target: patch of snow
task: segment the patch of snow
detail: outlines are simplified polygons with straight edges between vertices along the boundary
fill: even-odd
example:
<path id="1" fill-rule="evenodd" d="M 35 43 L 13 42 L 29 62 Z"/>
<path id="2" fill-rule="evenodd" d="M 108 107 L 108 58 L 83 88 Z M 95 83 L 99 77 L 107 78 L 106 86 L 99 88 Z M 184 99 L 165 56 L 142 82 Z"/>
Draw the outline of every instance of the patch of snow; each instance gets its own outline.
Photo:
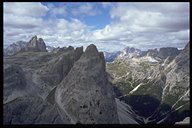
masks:
<path id="1" fill-rule="evenodd" d="M 146 79 L 151 79 L 153 77 L 150 76 Z"/>
<path id="2" fill-rule="evenodd" d="M 177 103 L 181 100 L 183 100 L 181 99 L 189 93 L 189 90 L 182 96 L 172 105 L 171 109 L 173 109 Z"/>
<path id="3" fill-rule="evenodd" d="M 151 62 L 158 62 L 158 61 L 150 56 L 147 56 L 146 59 Z"/>
<path id="4" fill-rule="evenodd" d="M 137 90 L 143 83 L 140 83 L 139 85 L 135 87 L 132 91 L 129 92 L 129 94 L 131 94 Z"/>

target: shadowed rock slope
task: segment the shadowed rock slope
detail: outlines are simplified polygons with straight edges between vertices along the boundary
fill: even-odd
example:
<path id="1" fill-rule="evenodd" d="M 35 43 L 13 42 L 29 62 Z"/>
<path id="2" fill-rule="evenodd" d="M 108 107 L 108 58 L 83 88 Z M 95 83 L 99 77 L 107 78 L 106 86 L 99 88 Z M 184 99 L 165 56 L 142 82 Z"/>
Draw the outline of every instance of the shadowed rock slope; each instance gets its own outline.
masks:
<path id="1" fill-rule="evenodd" d="M 59 49 L 58 52 L 53 53 L 38 51 L 34 50 L 34 49 L 16 54 L 8 57 L 4 57 L 4 105 L 3 110 L 4 120 L 4 124 L 69 124 L 73 123 L 94 124 L 92 123 L 98 124 L 119 123 L 113 89 L 111 84 L 107 81 L 107 75 L 105 69 L 105 62 L 103 53 L 98 52 L 96 46 L 92 45 L 87 47 L 86 52 L 83 52 L 83 47 L 75 48 L 71 47 Z M 33 38 L 31 42 L 37 38 Z M 35 44 L 33 45 L 35 49 Z"/>
<path id="2" fill-rule="evenodd" d="M 113 89 L 111 85 L 107 79 L 107 74 L 105 70 L 105 64 L 104 57 L 103 53 L 97 51 L 96 45 L 92 45 L 88 46 L 84 53 L 80 58 L 74 65 L 69 73 L 56 89 L 56 93 L 55 98 L 57 103 L 62 110 L 67 112 L 71 119 L 72 123 L 104 124 L 114 124 L 119 123 L 118 118 L 116 104 L 115 102 Z"/>

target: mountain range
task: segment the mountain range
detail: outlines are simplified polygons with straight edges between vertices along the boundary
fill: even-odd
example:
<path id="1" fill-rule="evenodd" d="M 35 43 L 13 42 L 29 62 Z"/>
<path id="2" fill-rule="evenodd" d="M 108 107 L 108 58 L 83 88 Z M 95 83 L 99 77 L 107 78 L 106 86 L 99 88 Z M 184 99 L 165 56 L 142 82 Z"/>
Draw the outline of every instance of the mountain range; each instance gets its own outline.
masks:
<path id="1" fill-rule="evenodd" d="M 170 47 L 163 47 L 158 50 L 156 49 L 158 48 L 152 49 L 150 49 L 146 51 L 141 51 L 140 49 L 132 48 L 134 47 L 130 47 L 126 46 L 122 51 L 110 52 L 103 51 L 106 63 L 107 62 L 112 62 L 116 59 L 122 59 L 137 58 L 146 57 L 144 58 L 152 61 L 161 61 L 165 59 L 169 56 L 170 60 L 172 57 L 172 59 L 177 55 L 179 54 L 181 50 L 176 49 L 178 48 Z M 21 41 L 19 41 L 10 45 L 6 48 L 4 50 L 4 56 L 17 54 L 19 52 L 23 51 L 23 49 L 30 49 L 27 47 L 30 47 L 36 45 L 31 41 L 33 40 L 37 40 L 37 36 L 34 36 L 31 40 L 27 42 Z M 46 50 L 49 52 L 56 52 L 63 48 L 57 48 L 50 46 L 46 46 Z M 43 41 L 41 38 L 39 39 Z M 62 47 L 65 48 L 67 47 Z M 40 45 L 42 45 L 41 43 Z M 31 46 L 30 45 L 31 43 Z"/>
<path id="2" fill-rule="evenodd" d="M 189 118 L 190 91 L 189 86 L 189 59 L 190 44 L 189 42 L 183 50 L 171 47 L 149 50 L 144 52 L 138 49 L 127 47 L 122 51 L 113 53 L 103 52 L 99 52 L 94 44 L 90 44 L 83 52 L 83 47 L 79 47 L 75 48 L 71 46 L 60 48 L 53 48 L 46 45 L 42 38 L 38 38 L 34 36 L 27 42 L 18 42 L 8 47 L 4 52 L 4 61 L 3 108 L 3 124 L 173 124 L 181 123 Z"/>

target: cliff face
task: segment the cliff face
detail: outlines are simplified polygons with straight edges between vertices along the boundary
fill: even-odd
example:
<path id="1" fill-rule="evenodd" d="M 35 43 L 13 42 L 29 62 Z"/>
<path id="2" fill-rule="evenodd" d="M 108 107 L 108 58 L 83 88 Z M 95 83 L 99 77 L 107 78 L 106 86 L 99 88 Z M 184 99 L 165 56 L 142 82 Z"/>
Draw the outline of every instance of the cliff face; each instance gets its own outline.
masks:
<path id="1" fill-rule="evenodd" d="M 184 49 L 178 52 L 177 48 L 161 48 L 160 52 L 166 59 L 161 62 L 153 63 L 149 61 L 145 61 L 133 59 L 131 61 L 117 60 L 112 63 L 107 64 L 107 70 L 111 76 L 112 81 L 117 87 L 116 91 L 118 98 L 120 98 L 130 105 L 142 116 L 146 118 L 141 123 L 166 123 L 173 124 L 184 119 L 184 118 L 189 116 L 189 108 L 190 100 L 189 96 L 190 92 L 190 86 L 189 82 L 190 78 L 189 72 L 190 68 L 189 69 L 190 62 L 189 64 L 190 59 L 189 50 L 189 42 Z M 152 54 L 147 56 L 153 56 L 151 55 L 159 56 L 160 55 L 156 49 L 155 51 L 151 51 L 151 53 L 158 53 L 156 54 Z"/>
<path id="2" fill-rule="evenodd" d="M 46 52 L 47 50 L 46 49 L 46 45 L 42 38 L 39 38 L 38 40 L 37 36 L 36 36 L 32 37 L 32 38 L 27 45 L 27 48 L 26 46 L 25 51 L 29 51 L 40 52 Z"/>
<path id="3" fill-rule="evenodd" d="M 166 77 L 167 78 L 165 86 L 163 93 L 164 94 L 162 98 L 162 99 L 164 102 L 168 102 L 171 98 L 172 100 L 172 102 L 176 102 L 180 97 L 181 99 L 179 100 L 180 104 L 185 101 L 189 101 L 189 65 L 190 67 L 189 62 L 190 58 L 189 53 L 189 42 L 183 50 L 182 50 L 180 54 L 176 56 L 174 60 L 165 68 L 165 72 L 167 72 Z M 179 102 L 178 104 L 175 106 L 179 106 Z"/>
<path id="4" fill-rule="evenodd" d="M 173 58 L 179 54 L 180 52 L 177 48 L 171 47 L 167 47 L 165 48 L 161 48 L 159 49 L 159 53 L 158 53 L 161 58 L 164 59 L 168 56 L 172 58 Z"/>
<path id="5" fill-rule="evenodd" d="M 4 124 L 56 124 L 69 123 L 69 121 L 67 117 L 63 115 L 63 119 L 62 117 L 59 113 L 59 112 L 56 106 L 53 106 L 42 99 L 38 97 L 33 97 L 29 96 L 31 97 L 20 97 L 11 102 L 8 103 L 4 105 L 4 115 L 3 113 L 4 119 Z"/>
<path id="6" fill-rule="evenodd" d="M 105 64 L 104 57 L 103 53 L 98 52 L 96 47 L 93 45 L 89 45 L 78 61 L 74 65 L 69 73 L 57 88 L 56 92 L 55 99 L 57 103 L 62 110 L 67 112 L 71 119 L 72 123 L 94 123 L 99 124 L 118 123 L 117 109 L 114 97 L 113 89 L 107 79 L 107 75 L 105 69 Z"/>
<path id="7" fill-rule="evenodd" d="M 71 123 L 96 124 L 115 124 L 119 123 L 116 104 L 112 85 L 108 81 L 105 66 L 104 54 L 98 51 L 95 45 L 88 46 L 84 53 L 83 51 L 83 47 L 75 48 L 71 47 L 59 49 L 59 51 L 55 53 L 43 52 L 35 52 L 33 51 L 36 46 L 35 42 L 27 46 L 31 48 L 24 52 L 19 52 L 18 54 L 4 58 L 4 79 L 4 124 L 53 124 L 58 123 L 67 124 Z M 30 42 L 34 42 L 37 41 L 35 36 Z M 10 66 L 13 62 L 15 64 Z"/>
<path id="8" fill-rule="evenodd" d="M 18 52 L 22 49 L 24 49 L 26 47 L 27 43 L 27 42 L 22 41 L 18 41 L 18 42 L 12 44 L 5 49 L 4 50 L 4 56 L 13 55 Z"/>

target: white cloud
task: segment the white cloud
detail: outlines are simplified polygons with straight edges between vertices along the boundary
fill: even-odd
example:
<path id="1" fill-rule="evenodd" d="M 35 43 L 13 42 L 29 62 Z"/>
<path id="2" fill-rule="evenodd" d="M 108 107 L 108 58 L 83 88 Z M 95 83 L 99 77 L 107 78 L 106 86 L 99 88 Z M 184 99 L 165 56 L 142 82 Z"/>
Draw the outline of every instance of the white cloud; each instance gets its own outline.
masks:
<path id="1" fill-rule="evenodd" d="M 5 14 L 4 17 L 4 24 L 6 27 L 19 28 L 25 28 L 25 29 L 37 27 L 42 25 L 43 21 L 41 18 L 32 17 L 28 16 L 19 16 L 12 14 Z"/>
<path id="2" fill-rule="evenodd" d="M 63 18 L 58 19 L 56 16 L 64 12 L 62 7 L 57 8 L 53 5 L 49 4 L 48 8 L 44 5 L 40 3 L 26 3 L 22 4 L 18 3 L 4 3 L 4 43 L 6 44 L 10 44 L 17 41 L 21 40 L 28 41 L 32 36 L 37 35 L 45 40 L 48 45 L 55 45 L 62 46 L 69 45 L 69 43 L 75 43 L 75 41 L 80 40 L 85 40 L 85 35 L 89 29 L 89 27 L 77 19 L 71 18 L 71 20 L 67 20 Z M 56 17 L 54 18 L 46 19 L 46 20 L 42 18 L 47 14 L 51 14 Z M 42 12 L 38 12 L 38 14 L 32 14 L 33 12 L 37 13 L 35 9 L 40 10 L 40 8 Z M 29 9 L 31 12 L 27 11 Z M 16 10 L 15 12 L 12 10 Z"/>
<path id="3" fill-rule="evenodd" d="M 48 9 L 49 7 L 49 14 L 52 15 L 50 16 L 54 18 L 60 15 L 61 16 L 66 16 L 67 15 L 67 11 L 65 6 L 55 6 L 54 4 L 50 3 L 48 4 L 47 5 Z"/>
<path id="4" fill-rule="evenodd" d="M 165 47 L 171 45 L 176 47 L 181 45 L 184 47 L 187 42 L 188 42 L 189 38 L 189 3 L 118 3 L 111 6 L 110 15 L 113 21 L 108 25 L 107 25 L 102 29 L 94 31 L 92 37 L 93 39 L 104 40 L 106 41 L 111 39 L 119 41 L 119 44 L 136 47 L 144 50 L 149 48 L 160 47 Z"/>
<path id="5" fill-rule="evenodd" d="M 3 5 L 4 10 L 4 14 L 13 14 L 19 16 L 24 16 L 39 17 L 43 16 L 47 13 L 48 9 L 47 7 L 38 2 L 19 2 L 21 3 L 15 2 L 4 2 L 4 7 Z"/>
<path id="6" fill-rule="evenodd" d="M 71 13 L 76 16 L 79 15 L 83 15 L 94 16 L 100 14 L 101 12 L 94 7 L 93 4 L 87 3 L 85 4 L 83 4 L 78 7 L 71 10 Z"/>
<path id="7" fill-rule="evenodd" d="M 4 2 L 3 5 L 4 12 L 3 16 L 4 30 L 4 43 L 9 44 L 21 40 L 29 39 L 29 35 L 30 36 L 38 32 L 38 29 L 42 27 L 44 23 L 42 17 L 45 16 L 49 9 L 45 6 L 40 3 L 34 2 L 36 3 L 26 2 L 28 3 L 22 2 L 23 3 L 9 2 Z"/>
<path id="8" fill-rule="evenodd" d="M 4 3 L 4 43 L 9 44 L 21 40 L 29 41 L 32 36 L 37 35 L 45 40 L 47 45 L 64 47 L 71 45 L 76 47 L 81 46 L 85 47 L 92 43 L 96 44 L 99 50 L 114 51 L 120 50 L 127 45 L 145 50 L 149 48 L 172 46 L 183 48 L 189 39 L 189 3 L 117 3 L 101 3 L 101 6 L 108 10 L 111 18 L 111 23 L 106 25 L 103 29 L 90 29 L 93 27 L 87 25 L 78 19 L 80 16 L 93 16 L 101 14 L 101 10 L 97 9 L 95 4 L 88 3 L 78 4 L 77 8 L 68 8 L 63 3 L 61 7 L 53 4 L 44 4 L 35 2 L 33 3 Z M 56 17 L 61 15 L 64 16 L 71 16 L 70 18 Z M 51 16 L 48 18 L 43 18 L 46 16 Z M 71 17 L 75 15 L 75 19 Z M 73 15 L 69 15 L 71 12 Z"/>

